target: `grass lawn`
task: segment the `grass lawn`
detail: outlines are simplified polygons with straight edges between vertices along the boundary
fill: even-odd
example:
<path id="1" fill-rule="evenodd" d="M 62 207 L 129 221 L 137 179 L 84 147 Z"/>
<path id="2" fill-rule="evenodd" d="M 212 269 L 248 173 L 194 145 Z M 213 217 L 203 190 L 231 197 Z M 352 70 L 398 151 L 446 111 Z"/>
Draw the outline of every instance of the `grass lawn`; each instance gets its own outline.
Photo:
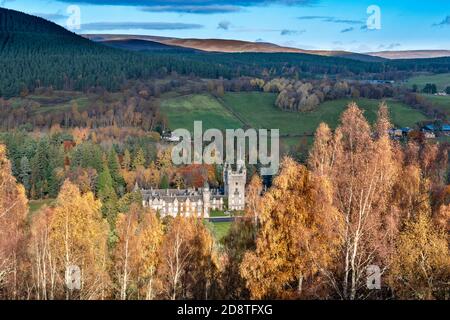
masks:
<path id="1" fill-rule="evenodd" d="M 215 223 L 211 223 L 212 227 L 212 232 L 216 240 L 219 241 L 225 237 L 228 233 L 230 229 L 232 222 L 219 222 Z"/>
<path id="2" fill-rule="evenodd" d="M 440 96 L 428 95 L 424 95 L 424 97 L 425 97 L 434 104 L 434 105 L 445 113 L 448 114 L 450 114 L 450 96 Z"/>
<path id="3" fill-rule="evenodd" d="M 76 103 L 80 112 L 86 109 L 89 105 L 89 97 L 81 93 L 76 92 L 64 91 L 55 91 L 51 96 L 43 95 L 29 95 L 24 98 L 20 97 L 10 98 L 10 102 L 14 108 L 20 107 L 22 105 L 31 101 L 39 104 L 40 106 L 33 112 L 36 114 L 53 112 L 54 111 L 59 111 L 70 110 L 73 104 Z"/>
<path id="4" fill-rule="evenodd" d="M 43 200 L 30 200 L 28 204 L 29 206 L 29 212 L 27 218 L 27 219 L 31 219 L 35 213 L 39 211 L 44 205 L 49 206 L 50 206 L 54 203 L 55 199 L 45 199 Z"/>
<path id="5" fill-rule="evenodd" d="M 50 205 L 53 203 L 55 199 L 47 199 L 43 200 L 30 200 L 29 203 L 29 210 L 32 214 L 33 213 L 37 211 L 42 207 L 45 205 Z"/>
<path id="6" fill-rule="evenodd" d="M 39 109 L 37 109 L 35 113 L 37 114 L 42 113 L 47 113 L 55 111 L 60 111 L 69 110 L 71 109 L 73 104 L 76 103 L 78 107 L 78 111 L 80 112 L 87 108 L 87 107 L 89 103 L 89 98 L 85 97 L 79 97 L 81 98 L 77 98 L 71 99 L 65 102 L 53 104 L 53 103 L 42 104 Z"/>
<path id="7" fill-rule="evenodd" d="M 436 84 L 439 90 L 443 90 L 448 86 L 450 86 L 450 73 L 445 73 L 447 74 L 424 75 L 416 76 L 411 78 L 407 80 L 405 84 L 408 88 L 412 88 L 412 87 L 415 83 L 419 88 L 421 91 L 425 86 L 427 83 Z"/>
<path id="8" fill-rule="evenodd" d="M 313 134 L 321 122 L 326 122 L 330 127 L 334 128 L 338 125 L 340 116 L 352 99 L 343 99 L 332 101 L 328 101 L 322 104 L 315 110 L 311 112 L 287 112 L 277 109 L 274 105 L 276 94 L 255 92 L 250 93 L 227 93 L 223 99 L 224 103 L 235 112 L 237 113 L 254 128 L 280 129 L 280 134 L 285 135 L 290 135 Z M 398 127 L 412 126 L 416 123 L 427 119 L 424 115 L 418 111 L 412 109 L 404 104 L 392 101 L 387 101 L 393 123 Z M 366 99 L 356 99 L 357 104 L 366 111 L 365 115 L 371 123 L 375 121 L 379 105 L 379 101 Z M 287 143 L 290 144 L 293 142 L 288 140 Z"/>
<path id="9" fill-rule="evenodd" d="M 223 212 L 225 211 L 216 210 L 212 210 L 210 214 L 210 217 L 227 217 L 227 215 Z"/>
<path id="10" fill-rule="evenodd" d="M 168 117 L 170 129 L 174 130 L 180 128 L 184 128 L 193 131 L 194 121 L 203 121 L 203 131 L 210 128 L 225 129 L 234 129 L 242 127 L 241 123 L 212 96 L 208 94 L 198 94 L 196 95 L 191 95 L 167 98 L 162 98 L 161 105 L 161 111 Z"/>

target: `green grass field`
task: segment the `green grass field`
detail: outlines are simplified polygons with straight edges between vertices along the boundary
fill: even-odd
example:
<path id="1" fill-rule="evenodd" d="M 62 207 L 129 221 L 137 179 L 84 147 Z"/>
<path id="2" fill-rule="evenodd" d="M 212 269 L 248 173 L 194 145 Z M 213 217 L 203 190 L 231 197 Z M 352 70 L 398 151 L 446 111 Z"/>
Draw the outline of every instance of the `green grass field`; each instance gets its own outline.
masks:
<path id="1" fill-rule="evenodd" d="M 212 230 L 211 230 L 216 240 L 219 241 L 225 237 L 228 233 L 231 227 L 232 222 L 219 222 L 215 223 L 212 223 Z"/>
<path id="2" fill-rule="evenodd" d="M 55 91 L 51 96 L 43 95 L 29 95 L 23 98 L 21 97 L 16 97 L 9 100 L 13 107 L 18 107 L 28 102 L 33 102 L 39 104 L 39 107 L 33 112 L 36 114 L 47 113 L 55 111 L 61 111 L 70 110 L 75 102 L 76 103 L 80 112 L 86 109 L 89 105 L 89 97 L 81 93 L 76 92 L 64 91 Z"/>
<path id="3" fill-rule="evenodd" d="M 280 129 L 282 150 L 287 151 L 299 145 L 302 139 L 306 139 L 306 145 L 311 145 L 313 141 L 312 136 L 320 123 L 325 122 L 332 128 L 338 127 L 340 116 L 353 99 L 343 99 L 325 102 L 312 112 L 288 112 L 280 110 L 275 105 L 277 94 L 257 92 L 246 92 L 244 93 L 226 93 L 224 97 L 219 99 L 207 94 L 180 96 L 176 97 L 172 95 L 162 98 L 162 112 L 166 114 L 169 120 L 169 125 L 171 129 L 182 128 L 193 129 L 193 122 L 198 119 L 203 121 L 204 130 L 208 128 L 231 129 L 241 127 L 245 124 L 257 129 L 261 128 L 268 129 Z M 413 127 L 416 123 L 426 120 L 426 116 L 402 103 L 389 100 L 387 102 L 390 111 L 391 119 L 396 127 Z M 365 99 L 356 99 L 357 104 L 365 110 L 365 115 L 372 124 L 376 119 L 380 101 Z"/>
<path id="4" fill-rule="evenodd" d="M 37 211 L 45 205 L 49 206 L 50 205 L 56 200 L 54 199 L 47 199 L 43 200 L 30 200 L 29 203 L 29 210 L 32 214 L 33 213 Z"/>
<path id="5" fill-rule="evenodd" d="M 202 120 L 204 130 L 209 128 L 232 129 L 242 127 L 244 123 L 254 128 L 275 129 L 280 129 L 280 133 L 286 141 L 286 145 L 293 145 L 297 143 L 298 136 L 305 135 L 312 135 L 320 123 L 324 122 L 333 128 L 337 127 L 342 113 L 354 99 L 343 99 L 322 103 L 316 110 L 309 112 L 286 112 L 275 107 L 276 94 L 257 92 L 227 93 L 221 100 L 207 94 L 191 95 L 175 97 L 167 97 L 162 99 L 161 106 L 162 112 L 166 114 L 169 120 L 169 125 L 171 129 L 182 128 L 193 130 L 193 124 L 195 120 Z M 426 120 L 426 116 L 402 103 L 390 100 L 387 101 L 393 124 L 398 127 L 413 127 L 416 123 Z M 372 124 L 376 119 L 380 101 L 365 99 L 355 99 L 356 103 L 365 110 L 365 115 Z"/>
<path id="6" fill-rule="evenodd" d="M 419 90 L 422 90 L 426 84 L 430 83 L 432 84 L 436 84 L 438 88 L 438 90 L 443 90 L 448 86 L 450 86 L 450 73 L 445 73 L 447 74 L 424 75 L 416 76 L 409 79 L 408 79 L 404 85 L 409 88 L 411 88 L 415 83 L 419 88 Z"/>
<path id="7" fill-rule="evenodd" d="M 338 125 L 340 116 L 353 99 L 343 99 L 332 101 L 328 101 L 322 104 L 315 110 L 311 112 L 287 112 L 277 109 L 274 105 L 276 94 L 254 92 L 252 93 L 227 93 L 223 99 L 224 103 L 235 112 L 237 113 L 254 128 L 280 129 L 281 135 L 298 135 L 314 133 L 316 129 L 321 122 L 326 122 L 330 127 L 334 128 Z M 427 119 L 423 114 L 410 108 L 404 104 L 392 101 L 387 101 L 391 116 L 392 122 L 398 127 L 412 126 L 416 123 Z M 379 101 L 366 99 L 357 99 L 356 101 L 359 106 L 365 110 L 365 115 L 371 123 L 375 121 L 379 105 Z"/>
<path id="8" fill-rule="evenodd" d="M 161 111 L 168 117 L 169 125 L 172 130 L 180 128 L 184 128 L 193 131 L 194 121 L 203 121 L 203 131 L 210 128 L 225 129 L 234 129 L 239 128 L 243 125 L 211 95 L 207 94 L 199 94 L 197 95 L 191 95 L 166 98 L 162 98 L 161 105 Z"/>
<path id="9" fill-rule="evenodd" d="M 424 97 L 425 97 L 430 101 L 438 108 L 448 115 L 450 114 L 450 96 L 440 96 L 428 95 L 424 95 Z"/>

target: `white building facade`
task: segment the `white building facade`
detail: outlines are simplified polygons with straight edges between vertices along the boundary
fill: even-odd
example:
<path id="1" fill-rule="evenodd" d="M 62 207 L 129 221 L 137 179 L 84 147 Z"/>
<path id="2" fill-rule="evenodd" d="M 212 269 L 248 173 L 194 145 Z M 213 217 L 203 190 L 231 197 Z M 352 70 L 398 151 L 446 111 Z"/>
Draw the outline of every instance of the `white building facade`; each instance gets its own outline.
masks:
<path id="1" fill-rule="evenodd" d="M 206 218 L 210 216 L 211 210 L 220 210 L 243 211 L 245 208 L 245 199 L 246 171 L 245 166 L 242 162 L 237 165 L 236 171 L 232 169 L 231 165 L 226 164 L 223 171 L 224 187 L 223 193 L 217 189 L 211 189 L 206 184 L 203 188 L 197 189 L 152 189 L 148 190 L 140 189 L 137 184 L 134 191 L 140 191 L 143 198 L 143 206 L 154 210 L 164 217 L 169 216 L 175 217 L 179 215 L 203 217 Z"/>

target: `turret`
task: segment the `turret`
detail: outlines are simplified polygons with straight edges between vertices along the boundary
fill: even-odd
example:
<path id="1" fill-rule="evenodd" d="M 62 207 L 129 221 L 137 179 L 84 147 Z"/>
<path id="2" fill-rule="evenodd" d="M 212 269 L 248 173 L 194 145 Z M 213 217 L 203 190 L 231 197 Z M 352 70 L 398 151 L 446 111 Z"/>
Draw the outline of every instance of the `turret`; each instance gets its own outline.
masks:
<path id="1" fill-rule="evenodd" d="M 209 217 L 210 205 L 211 192 L 210 191 L 209 185 L 206 181 L 205 183 L 202 191 L 203 203 L 203 216 L 205 217 Z"/>

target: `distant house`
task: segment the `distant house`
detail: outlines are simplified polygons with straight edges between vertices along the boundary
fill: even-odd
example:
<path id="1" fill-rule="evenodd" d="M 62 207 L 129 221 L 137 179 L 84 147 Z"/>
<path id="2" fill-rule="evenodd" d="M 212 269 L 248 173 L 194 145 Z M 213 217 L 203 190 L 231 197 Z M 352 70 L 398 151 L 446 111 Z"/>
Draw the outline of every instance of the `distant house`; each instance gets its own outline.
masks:
<path id="1" fill-rule="evenodd" d="M 408 136 L 408 135 L 412 130 L 411 128 L 407 127 L 404 128 L 396 129 L 395 128 L 390 130 L 389 133 L 392 138 L 397 139 L 404 138 Z"/>
<path id="2" fill-rule="evenodd" d="M 422 127 L 422 131 L 425 135 L 426 138 L 435 138 L 437 134 L 441 135 L 450 136 L 450 124 L 445 124 L 437 126 L 433 124 L 429 124 Z"/>
<path id="3" fill-rule="evenodd" d="M 422 130 L 424 132 L 435 132 L 436 130 L 436 128 L 434 124 L 428 124 L 424 126 L 423 125 Z"/>
<path id="4" fill-rule="evenodd" d="M 425 139 L 435 139 L 436 137 L 435 133 L 433 132 L 426 131 L 425 133 L 424 131 L 424 135 Z"/>
<path id="5" fill-rule="evenodd" d="M 180 142 L 182 138 L 176 135 L 172 132 L 164 132 L 162 136 L 162 139 L 167 142 Z"/>

